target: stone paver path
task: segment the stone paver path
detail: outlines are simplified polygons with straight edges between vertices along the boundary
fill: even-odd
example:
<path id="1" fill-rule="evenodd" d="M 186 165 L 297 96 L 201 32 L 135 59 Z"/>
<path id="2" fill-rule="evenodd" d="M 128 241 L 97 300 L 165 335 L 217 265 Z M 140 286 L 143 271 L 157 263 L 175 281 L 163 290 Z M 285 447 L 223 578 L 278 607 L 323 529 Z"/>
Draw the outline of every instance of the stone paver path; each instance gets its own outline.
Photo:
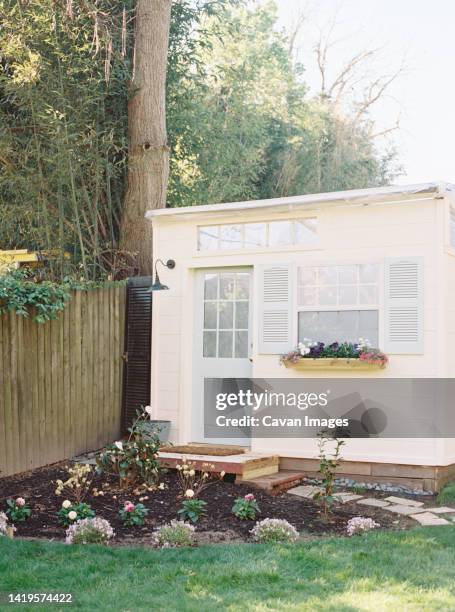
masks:
<path id="1" fill-rule="evenodd" d="M 380 507 L 381 508 L 389 506 L 389 502 L 382 500 L 374 498 L 365 498 L 367 499 L 362 499 L 357 502 L 358 504 L 376 507 Z"/>
<path id="2" fill-rule="evenodd" d="M 342 492 L 338 493 L 338 491 L 335 495 L 335 497 L 342 503 L 346 503 L 359 500 L 359 499 L 363 499 L 361 495 L 354 494 L 347 492 Z"/>
<path id="3" fill-rule="evenodd" d="M 447 506 L 424 508 L 425 503 L 420 501 L 394 496 L 390 496 L 384 499 L 370 498 L 355 494 L 349 491 L 341 491 L 334 494 L 338 502 L 343 503 L 348 503 L 353 502 L 359 505 L 375 507 L 383 509 L 399 515 L 409 516 L 423 526 L 429 526 L 446 525 L 455 523 L 455 508 Z M 322 487 L 311 485 L 302 485 L 289 490 L 288 493 L 309 499 L 313 499 L 315 493 L 323 491 Z M 447 518 L 440 516 L 441 514 L 448 515 Z"/>
<path id="4" fill-rule="evenodd" d="M 422 512 L 424 513 L 415 514 L 411 517 L 424 526 L 431 526 L 444 525 L 451 524 L 447 520 L 441 517 L 436 516 L 432 513 L 428 512 Z"/>
<path id="5" fill-rule="evenodd" d="M 308 499 L 313 499 L 314 495 L 319 492 L 322 492 L 322 487 L 309 485 L 302 485 L 288 490 L 287 493 Z"/>
<path id="6" fill-rule="evenodd" d="M 400 504 L 395 504 L 384 507 L 384 509 L 398 514 L 407 516 L 416 514 L 421 512 L 424 510 L 421 508 L 416 508 L 408 505 Z"/>
<path id="7" fill-rule="evenodd" d="M 388 497 L 384 499 L 390 502 L 393 504 L 404 505 L 418 508 L 424 506 L 424 502 L 417 501 L 409 499 L 401 498 L 393 496 Z"/>

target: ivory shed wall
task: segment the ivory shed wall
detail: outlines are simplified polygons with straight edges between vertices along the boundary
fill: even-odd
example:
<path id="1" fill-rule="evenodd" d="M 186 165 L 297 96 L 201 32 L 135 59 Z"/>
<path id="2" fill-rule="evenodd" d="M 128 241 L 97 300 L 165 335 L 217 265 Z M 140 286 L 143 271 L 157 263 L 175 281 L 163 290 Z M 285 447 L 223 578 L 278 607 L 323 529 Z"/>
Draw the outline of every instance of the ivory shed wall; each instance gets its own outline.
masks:
<path id="1" fill-rule="evenodd" d="M 376 202 L 369 189 L 364 198 L 355 202 L 331 201 L 285 207 L 258 208 L 228 211 L 216 210 L 153 217 L 154 257 L 166 260 L 172 257 L 177 263 L 175 270 L 159 272 L 162 281 L 170 287 L 169 291 L 154 293 L 152 359 L 152 405 L 156 408 L 158 418 L 172 420 L 171 437 L 173 442 L 184 443 L 191 441 L 192 366 L 194 325 L 194 272 L 204 268 L 253 266 L 253 318 L 252 341 L 253 377 L 297 377 L 302 375 L 279 365 L 279 355 L 258 354 L 259 319 L 258 265 L 288 263 L 312 265 L 382 262 L 389 257 L 419 256 L 424 258 L 424 352 L 420 355 L 391 355 L 388 369 L 368 372 L 352 372 L 353 377 L 450 377 L 455 375 L 455 355 L 448 349 L 455 337 L 455 251 L 448 249 L 448 198 L 438 193 L 421 193 L 378 197 Z M 204 253 L 197 251 L 197 229 L 199 225 L 292 219 L 317 216 L 320 242 L 317 247 L 293 246 Z M 455 440 L 421 439 L 357 440 L 349 440 L 344 449 L 343 456 L 346 460 L 434 465 L 445 465 L 455 462 Z M 253 440 L 252 450 L 277 453 L 289 457 L 316 457 L 317 451 L 314 440 L 288 439 Z M 344 372 L 312 372 L 313 377 L 344 377 Z M 380 307 L 379 334 L 381 348 L 384 328 L 383 311 Z M 297 341 L 296 326 L 290 350 Z"/>

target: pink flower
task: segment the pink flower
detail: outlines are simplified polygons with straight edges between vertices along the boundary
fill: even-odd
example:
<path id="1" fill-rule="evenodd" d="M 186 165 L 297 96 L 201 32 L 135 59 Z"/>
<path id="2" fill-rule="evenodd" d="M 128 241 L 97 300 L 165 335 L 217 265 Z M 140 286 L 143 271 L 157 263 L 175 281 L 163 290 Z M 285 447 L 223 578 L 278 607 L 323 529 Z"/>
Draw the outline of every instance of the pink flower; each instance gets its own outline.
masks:
<path id="1" fill-rule="evenodd" d="M 21 497 L 18 497 L 15 502 L 18 507 L 22 507 L 25 506 L 25 499 Z"/>
<path id="2" fill-rule="evenodd" d="M 124 503 L 124 510 L 127 512 L 131 512 L 135 509 L 135 505 L 132 502 L 128 501 Z"/>
<path id="3" fill-rule="evenodd" d="M 245 494 L 244 499 L 247 501 L 253 501 L 255 498 L 253 494 L 251 493 L 246 495 Z"/>

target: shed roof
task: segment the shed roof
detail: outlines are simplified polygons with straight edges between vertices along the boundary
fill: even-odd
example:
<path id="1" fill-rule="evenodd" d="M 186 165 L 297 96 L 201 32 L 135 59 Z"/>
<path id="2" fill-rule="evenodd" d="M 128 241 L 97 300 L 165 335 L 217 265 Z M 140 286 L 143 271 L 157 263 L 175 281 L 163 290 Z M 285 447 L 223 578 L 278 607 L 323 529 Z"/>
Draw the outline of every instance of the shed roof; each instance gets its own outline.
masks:
<path id="1" fill-rule="evenodd" d="M 247 210 L 286 207 L 296 207 L 309 208 L 313 206 L 326 203 L 366 201 L 387 201 L 394 197 L 401 198 L 434 193 L 435 194 L 448 195 L 453 198 L 455 194 L 455 185 L 443 182 L 429 182 L 400 186 L 376 187 L 372 188 L 341 191 L 286 197 L 226 203 L 149 210 L 145 213 L 146 218 L 169 217 L 188 215 L 206 215 L 210 213 L 223 213 Z"/>

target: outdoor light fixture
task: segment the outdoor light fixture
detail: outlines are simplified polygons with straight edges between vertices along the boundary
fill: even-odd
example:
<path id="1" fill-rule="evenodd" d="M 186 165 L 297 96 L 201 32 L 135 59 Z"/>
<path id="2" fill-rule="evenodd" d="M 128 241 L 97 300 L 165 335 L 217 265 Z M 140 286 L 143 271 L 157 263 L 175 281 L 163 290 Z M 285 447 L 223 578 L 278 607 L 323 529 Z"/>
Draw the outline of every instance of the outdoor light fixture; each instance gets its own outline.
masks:
<path id="1" fill-rule="evenodd" d="M 167 286 L 162 284 L 159 277 L 157 270 L 157 264 L 160 263 L 169 269 L 174 269 L 176 264 L 174 260 L 170 259 L 166 262 L 158 258 L 155 263 L 155 278 L 153 283 L 151 287 L 147 291 L 148 294 L 154 291 L 168 290 L 170 288 Z"/>

